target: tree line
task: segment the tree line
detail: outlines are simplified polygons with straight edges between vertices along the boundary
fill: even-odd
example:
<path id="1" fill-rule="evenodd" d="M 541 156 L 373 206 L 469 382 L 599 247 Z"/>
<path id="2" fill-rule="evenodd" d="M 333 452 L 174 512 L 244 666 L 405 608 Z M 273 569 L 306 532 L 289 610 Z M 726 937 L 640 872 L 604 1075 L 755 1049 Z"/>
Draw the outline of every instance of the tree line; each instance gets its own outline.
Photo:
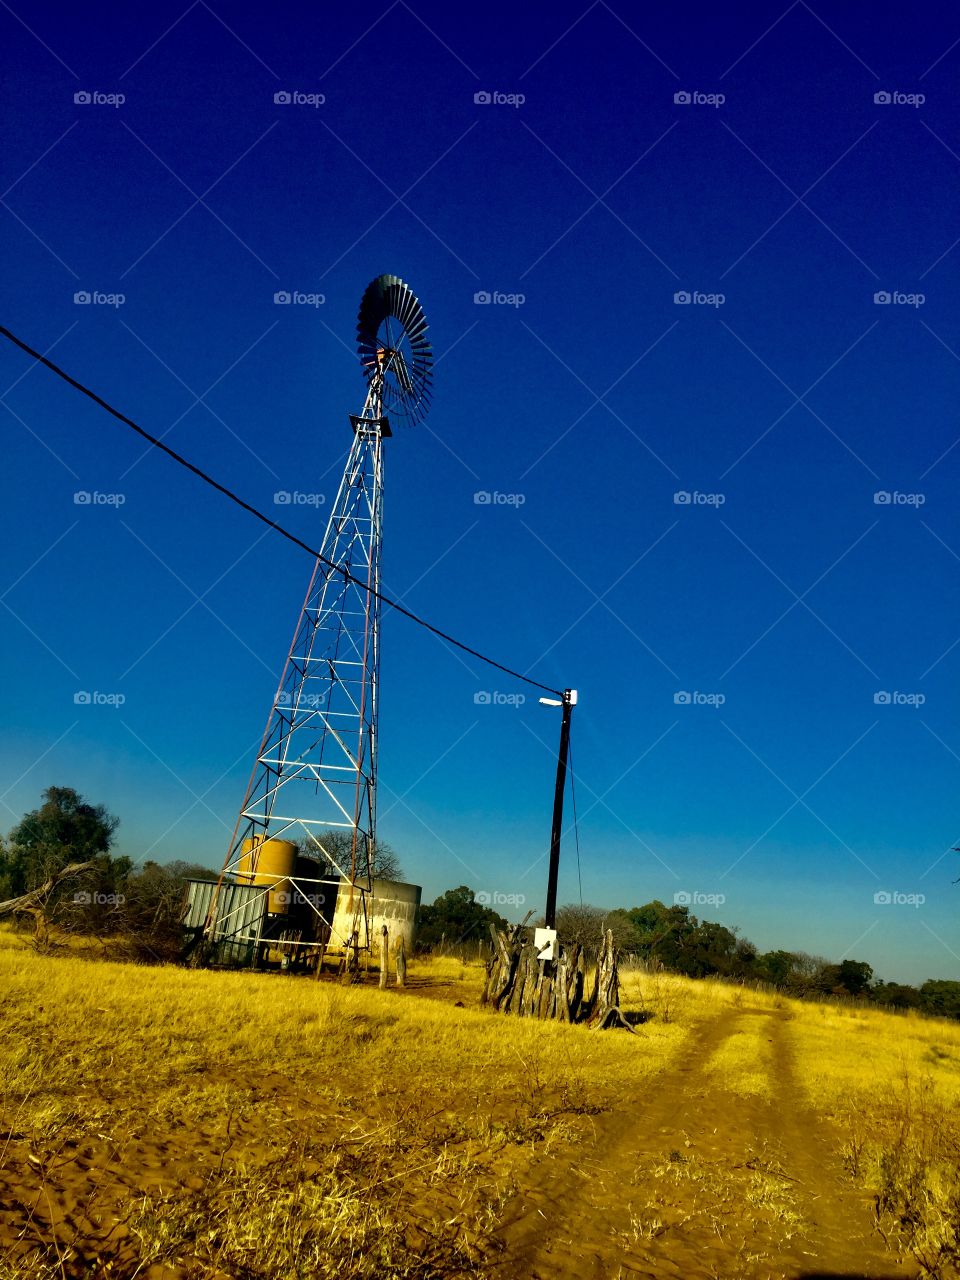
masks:
<path id="1" fill-rule="evenodd" d="M 50 787 L 42 794 L 43 805 L 27 814 L 0 842 L 0 903 L 23 896 L 52 881 L 70 864 L 84 865 L 84 872 L 58 883 L 34 912 L 38 935 L 50 924 L 69 932 L 124 939 L 126 948 L 142 960 L 175 960 L 183 944 L 181 920 L 188 879 L 217 879 L 218 871 L 187 861 L 137 863 L 112 852 L 119 820 L 102 805 L 91 805 L 71 787 Z M 960 1019 L 960 981 L 930 979 L 919 986 L 877 980 L 869 963 L 848 958 L 838 963 L 802 951 L 774 950 L 762 953 L 735 929 L 693 915 L 687 906 L 653 901 L 642 906 L 608 911 L 593 905 L 566 905 L 558 910 L 557 925 L 561 940 L 595 953 L 602 931 L 610 928 L 621 954 L 694 979 L 717 975 L 737 980 L 763 981 L 796 996 L 847 996 L 898 1009 L 916 1009 L 929 1014 Z M 419 908 L 417 935 L 419 948 L 489 941 L 489 924 L 506 930 L 508 921 L 462 884 Z M 377 843 L 373 872 L 378 879 L 401 880 L 400 859 L 388 845 Z M 349 837 L 341 833 L 325 840 L 341 864 L 349 860 Z"/>
<path id="2" fill-rule="evenodd" d="M 870 964 L 849 958 L 837 963 L 802 951 L 775 950 L 763 952 L 737 931 L 717 922 L 698 919 L 686 905 L 668 905 L 656 899 L 642 906 L 608 911 L 592 905 L 565 905 L 557 911 L 557 927 L 561 942 L 578 943 L 595 954 L 603 930 L 611 929 L 620 954 L 694 979 L 715 975 L 738 980 L 762 981 L 798 997 L 825 996 L 852 997 L 895 1009 L 913 1008 L 932 1015 L 960 1019 L 960 981 L 930 979 L 918 987 L 876 979 Z M 417 932 L 418 946 L 428 950 L 442 943 L 451 944 L 488 940 L 490 923 L 505 929 L 508 923 L 492 908 L 476 900 L 474 891 L 464 885 L 441 894 L 434 903 L 420 907 Z"/>
<path id="3" fill-rule="evenodd" d="M 217 880 L 219 872 L 192 862 L 177 860 L 163 864 L 149 859 L 137 864 L 130 857 L 113 853 L 119 820 L 102 805 L 91 804 L 70 787 L 49 787 L 42 795 L 42 805 L 26 814 L 0 842 L 0 903 L 22 899 L 51 884 L 53 888 L 17 908 L 17 915 L 32 915 L 38 940 L 47 938 L 52 927 L 64 932 L 122 941 L 122 951 L 144 961 L 176 960 L 183 946 L 182 919 L 187 883 L 191 879 Z M 399 859 L 390 846 L 379 842 L 374 850 L 373 871 L 378 879 L 399 880 L 403 874 Z M 350 867 L 350 836 L 339 831 L 325 838 L 325 845 L 341 866 Z M 305 840 L 299 842 L 302 854 L 316 856 L 315 847 Z M 320 867 L 320 877 L 339 875 L 330 863 Z M 83 866 L 83 871 L 59 880 L 69 866 Z"/>

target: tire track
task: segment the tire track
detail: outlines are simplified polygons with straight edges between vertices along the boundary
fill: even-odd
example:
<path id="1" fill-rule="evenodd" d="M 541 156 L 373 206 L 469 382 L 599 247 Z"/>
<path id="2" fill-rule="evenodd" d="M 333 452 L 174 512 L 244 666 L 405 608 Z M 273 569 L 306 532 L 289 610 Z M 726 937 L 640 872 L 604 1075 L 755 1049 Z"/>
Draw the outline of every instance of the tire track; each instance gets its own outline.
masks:
<path id="1" fill-rule="evenodd" d="M 696 1031 L 679 1061 L 652 1081 L 645 1098 L 625 1102 L 597 1118 L 591 1134 L 525 1173 L 498 1234 L 505 1251 L 487 1273 L 499 1280 L 626 1280 L 631 1277 L 670 1280 L 800 1280 L 804 1277 L 846 1276 L 854 1280 L 895 1280 L 916 1275 L 916 1268 L 898 1263 L 875 1232 L 867 1196 L 849 1184 L 842 1169 L 834 1130 L 810 1110 L 795 1077 L 784 1012 L 769 1009 L 731 1008 Z M 718 1073 L 705 1070 L 710 1058 L 740 1029 L 768 1043 L 769 1096 L 729 1092 Z"/>

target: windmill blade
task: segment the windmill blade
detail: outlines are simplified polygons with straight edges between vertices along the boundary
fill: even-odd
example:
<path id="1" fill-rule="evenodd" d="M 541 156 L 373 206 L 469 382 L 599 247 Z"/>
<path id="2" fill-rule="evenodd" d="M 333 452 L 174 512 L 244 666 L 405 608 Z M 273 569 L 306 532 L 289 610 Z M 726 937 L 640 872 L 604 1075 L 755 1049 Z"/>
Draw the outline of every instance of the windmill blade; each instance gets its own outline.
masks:
<path id="1" fill-rule="evenodd" d="M 411 421 L 422 420 L 429 406 L 433 358 L 431 344 L 426 336 L 427 322 L 418 299 L 406 283 L 394 275 L 384 274 L 372 281 L 363 295 L 358 315 L 357 334 L 358 354 L 368 383 L 376 376 L 380 359 L 387 358 L 388 368 L 384 378 L 383 399 L 392 412 Z"/>

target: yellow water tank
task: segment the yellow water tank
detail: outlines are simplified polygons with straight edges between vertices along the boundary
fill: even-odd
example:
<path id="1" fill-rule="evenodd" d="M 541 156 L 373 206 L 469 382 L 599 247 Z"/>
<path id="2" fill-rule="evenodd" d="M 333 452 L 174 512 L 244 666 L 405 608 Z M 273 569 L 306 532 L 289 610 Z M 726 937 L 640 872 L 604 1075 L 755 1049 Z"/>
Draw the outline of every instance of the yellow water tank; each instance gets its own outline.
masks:
<path id="1" fill-rule="evenodd" d="M 242 883 L 270 886 L 267 898 L 267 909 L 270 914 L 286 915 L 290 910 L 293 888 L 288 877 L 293 873 L 298 847 L 291 842 L 279 839 L 265 839 L 258 836 L 243 841 L 241 857 L 237 871 L 238 880 Z"/>

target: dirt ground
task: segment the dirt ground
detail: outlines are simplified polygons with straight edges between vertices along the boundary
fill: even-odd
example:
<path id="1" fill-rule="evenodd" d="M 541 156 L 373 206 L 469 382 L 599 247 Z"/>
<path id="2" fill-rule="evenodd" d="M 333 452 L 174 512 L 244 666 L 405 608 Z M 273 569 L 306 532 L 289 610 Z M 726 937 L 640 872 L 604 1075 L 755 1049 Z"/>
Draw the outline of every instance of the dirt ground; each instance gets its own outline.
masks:
<path id="1" fill-rule="evenodd" d="M 786 1010 L 749 1003 L 722 1006 L 692 1031 L 678 1054 L 640 1090 L 606 1079 L 581 1108 L 570 1097 L 544 1095 L 543 1118 L 521 1112 L 466 1054 L 438 1118 L 415 1077 L 372 1093 L 362 1104 L 342 1091 L 235 1060 L 201 1067 L 203 1084 L 238 1100 L 189 1116 L 144 1094 L 141 1120 L 132 1117 L 122 1133 L 51 1123 L 42 1142 L 12 1126 L 0 1133 L 0 1280 L 275 1280 L 346 1274 L 382 1280 L 441 1280 L 480 1275 L 496 1280 L 673 1280 L 815 1280 L 916 1276 L 917 1268 L 899 1261 L 875 1229 L 872 1201 L 842 1168 L 837 1128 L 809 1108 L 795 1074 Z M 144 1257 L 145 1204 L 174 1203 L 182 1227 L 195 1204 L 214 1227 L 226 1201 L 210 1199 L 209 1189 L 230 1172 L 242 1194 L 261 1195 L 244 1171 L 269 1169 L 261 1188 L 321 1177 L 332 1150 L 337 1154 L 331 1195 L 370 1176 L 394 1195 L 388 1230 L 399 1230 L 403 1246 L 369 1269 L 330 1270 L 288 1262 L 280 1273 L 267 1265 L 223 1271 L 171 1245 L 166 1260 L 160 1256 L 171 1213 L 152 1226 L 151 1248 Z M 468 1035 L 478 1015 L 457 1008 L 470 986 L 416 979 L 398 998 L 408 1010 L 427 996 L 446 1002 Z M 733 1043 L 757 1045 L 755 1081 L 711 1067 Z M 104 1071 L 85 1088 L 84 1110 L 111 1107 L 110 1044 L 103 1039 Z M 499 1129 L 496 1142 L 458 1132 L 458 1112 L 476 1114 L 479 1107 Z M 358 1047 L 375 1035 L 374 1021 L 359 1013 L 351 1024 Z M 624 1041 L 642 1055 L 648 1027 Z M 35 1264 L 24 1262 L 26 1248 L 37 1248 Z"/>
<path id="2" fill-rule="evenodd" d="M 782 1010 L 728 1010 L 702 1030 L 675 1070 L 660 1078 L 652 1092 L 596 1117 L 580 1148 L 546 1160 L 532 1175 L 505 1213 L 501 1236 L 507 1252 L 489 1274 L 501 1280 L 610 1280 L 621 1277 L 738 1280 L 795 1280 L 832 1277 L 894 1278 L 917 1275 L 917 1268 L 898 1263 L 874 1228 L 871 1198 L 853 1187 L 839 1162 L 837 1136 L 827 1123 L 807 1108 L 794 1079 Z M 702 1068 L 745 1020 L 762 1019 L 774 1070 L 772 1100 L 729 1093 Z"/>

